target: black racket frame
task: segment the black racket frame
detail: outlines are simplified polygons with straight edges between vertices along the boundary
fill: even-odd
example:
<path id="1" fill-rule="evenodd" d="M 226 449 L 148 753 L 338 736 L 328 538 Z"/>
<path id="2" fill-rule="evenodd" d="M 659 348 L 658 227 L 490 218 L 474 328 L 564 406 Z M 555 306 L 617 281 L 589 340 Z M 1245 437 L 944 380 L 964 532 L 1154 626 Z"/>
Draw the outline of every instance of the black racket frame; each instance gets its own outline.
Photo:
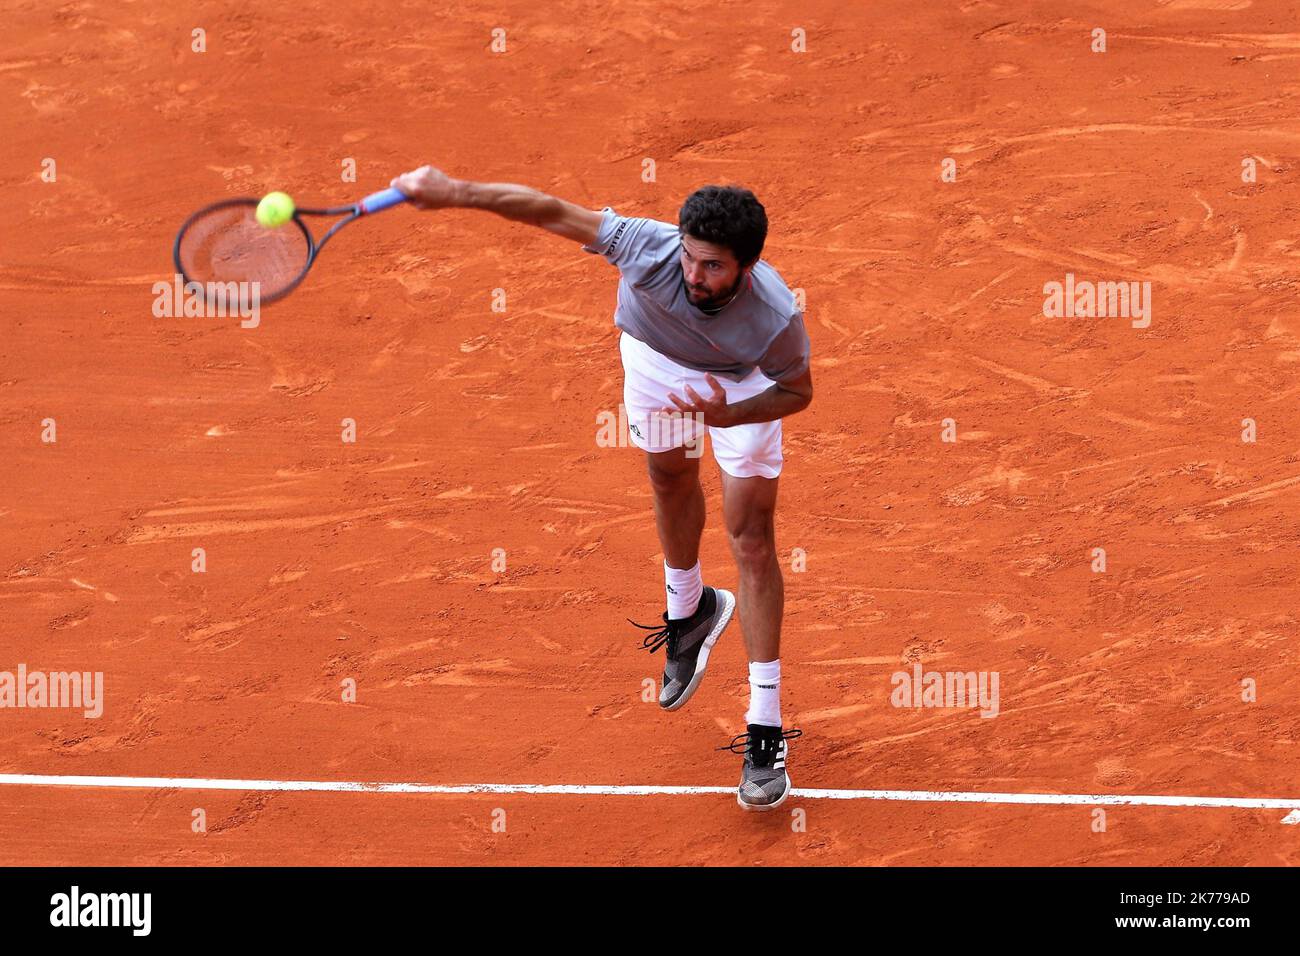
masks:
<path id="1" fill-rule="evenodd" d="M 361 202 L 327 208 L 296 208 L 291 221 L 304 235 L 308 248 L 307 260 L 301 272 L 288 286 L 269 296 L 259 296 L 259 304 L 266 304 L 280 300 L 296 289 L 310 271 L 318 255 L 330 238 L 345 225 L 360 217 L 363 213 Z M 178 230 L 173 247 L 173 260 L 176 272 L 181 275 L 187 285 L 191 283 L 203 285 L 186 274 L 181 261 L 181 244 L 186 232 L 195 221 L 216 210 L 238 206 L 257 206 L 260 200 L 255 198 L 238 197 L 215 202 L 203 207 L 190 215 Z M 317 241 L 301 217 L 305 215 L 314 216 L 345 216 L 337 222 Z"/>

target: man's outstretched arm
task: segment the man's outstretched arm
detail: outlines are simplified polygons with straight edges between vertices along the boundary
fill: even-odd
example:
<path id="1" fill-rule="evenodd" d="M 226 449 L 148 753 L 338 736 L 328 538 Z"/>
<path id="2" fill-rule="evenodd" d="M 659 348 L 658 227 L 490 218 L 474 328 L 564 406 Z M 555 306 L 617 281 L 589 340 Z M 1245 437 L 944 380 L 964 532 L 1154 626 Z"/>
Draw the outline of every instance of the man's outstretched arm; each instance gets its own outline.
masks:
<path id="1" fill-rule="evenodd" d="M 595 243 L 602 218 L 601 214 L 526 186 L 506 183 L 489 183 L 454 179 L 428 165 L 394 178 L 390 185 L 400 190 L 409 197 L 410 203 L 420 209 L 471 208 L 489 211 L 511 220 L 533 225 L 588 246 Z"/>

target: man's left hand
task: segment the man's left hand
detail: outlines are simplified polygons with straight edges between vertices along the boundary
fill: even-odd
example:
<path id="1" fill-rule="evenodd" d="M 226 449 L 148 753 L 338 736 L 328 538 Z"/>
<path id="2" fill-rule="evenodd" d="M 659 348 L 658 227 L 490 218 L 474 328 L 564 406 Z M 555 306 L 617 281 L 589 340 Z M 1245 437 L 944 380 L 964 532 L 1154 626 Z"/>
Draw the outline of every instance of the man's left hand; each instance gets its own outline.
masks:
<path id="1" fill-rule="evenodd" d="M 679 412 L 685 414 L 703 414 L 703 423 L 710 427 L 729 427 L 732 423 L 728 412 L 729 408 L 724 390 L 711 373 L 705 373 L 707 381 L 713 391 L 713 395 L 708 398 L 701 396 L 688 384 L 684 387 L 689 401 L 684 401 L 674 394 L 669 392 L 668 398 L 677 408 L 664 407 L 661 411 L 665 413 Z"/>

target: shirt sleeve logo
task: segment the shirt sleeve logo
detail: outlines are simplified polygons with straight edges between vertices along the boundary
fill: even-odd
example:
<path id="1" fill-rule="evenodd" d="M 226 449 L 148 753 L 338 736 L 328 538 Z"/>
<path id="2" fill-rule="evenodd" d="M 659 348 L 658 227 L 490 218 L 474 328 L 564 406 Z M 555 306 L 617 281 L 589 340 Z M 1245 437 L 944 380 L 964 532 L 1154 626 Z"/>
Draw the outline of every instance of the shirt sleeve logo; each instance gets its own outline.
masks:
<path id="1" fill-rule="evenodd" d="M 607 245 L 604 255 L 607 257 L 613 256 L 616 252 L 618 244 L 629 222 L 625 219 L 619 225 L 614 235 Z"/>

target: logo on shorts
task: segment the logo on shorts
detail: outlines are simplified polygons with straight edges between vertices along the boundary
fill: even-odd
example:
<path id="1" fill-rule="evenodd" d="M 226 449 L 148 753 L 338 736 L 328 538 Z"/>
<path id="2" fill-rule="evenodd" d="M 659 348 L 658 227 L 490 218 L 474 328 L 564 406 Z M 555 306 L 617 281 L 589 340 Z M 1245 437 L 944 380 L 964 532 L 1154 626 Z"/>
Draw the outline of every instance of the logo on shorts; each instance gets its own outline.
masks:
<path id="1" fill-rule="evenodd" d="M 686 458 L 699 458 L 703 453 L 703 437 L 706 431 L 703 412 L 684 413 L 679 411 L 665 412 L 657 410 L 644 410 L 638 422 L 629 421 L 628 408 L 620 402 L 617 412 L 602 410 L 596 414 L 596 443 L 598 447 L 646 447 L 647 451 L 660 451 L 684 446 Z"/>

